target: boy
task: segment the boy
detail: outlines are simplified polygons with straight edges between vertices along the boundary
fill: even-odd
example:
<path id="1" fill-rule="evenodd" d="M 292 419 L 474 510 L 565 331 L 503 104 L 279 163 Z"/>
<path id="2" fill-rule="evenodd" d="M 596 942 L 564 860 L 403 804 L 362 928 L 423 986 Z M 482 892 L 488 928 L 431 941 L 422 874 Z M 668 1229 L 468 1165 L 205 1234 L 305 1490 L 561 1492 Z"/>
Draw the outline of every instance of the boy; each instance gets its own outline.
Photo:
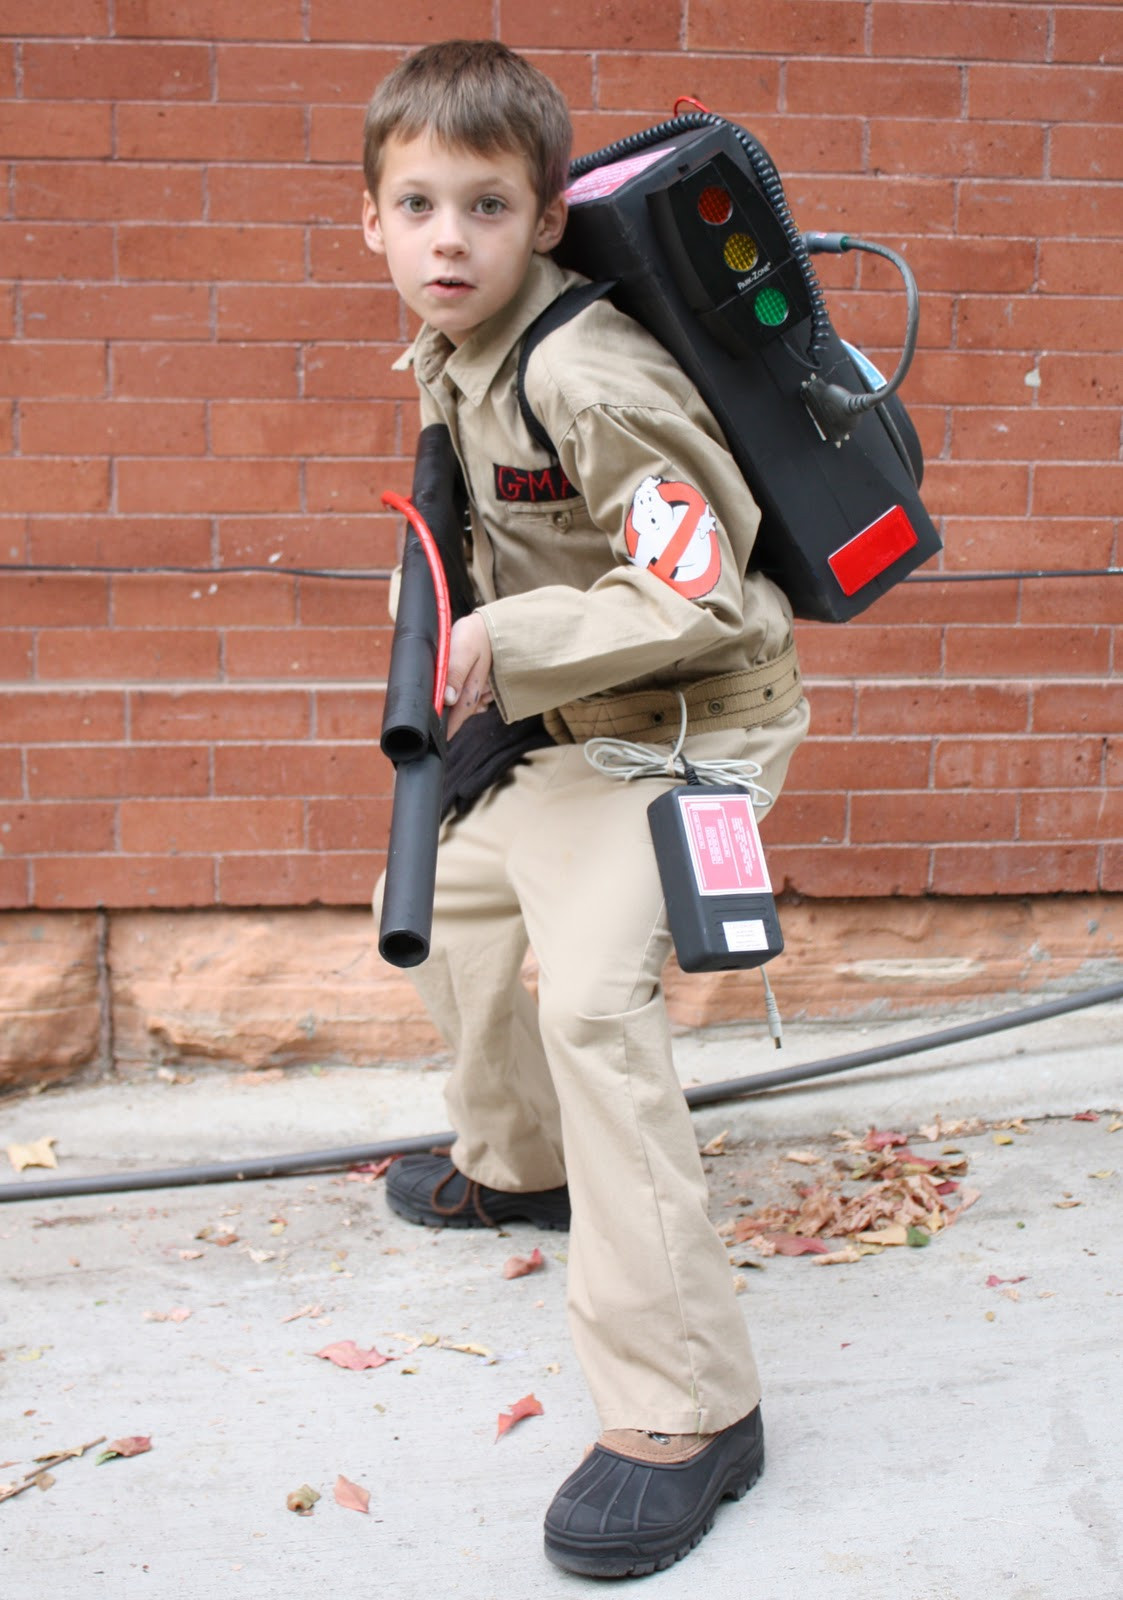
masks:
<path id="1" fill-rule="evenodd" d="M 671 1565 L 701 1539 L 723 1498 L 743 1495 L 764 1464 L 758 1380 L 723 1245 L 708 1220 L 701 1159 L 672 1059 L 660 978 L 671 945 L 645 808 L 674 778 L 624 784 L 590 767 L 583 741 L 606 732 L 671 745 L 685 698 L 688 758 L 756 761 L 764 788 L 775 797 L 807 725 L 786 600 L 762 575 L 746 572 L 759 515 L 710 413 L 668 354 L 633 322 L 602 299 L 544 338 L 525 371 L 526 395 L 558 455 L 536 443 L 519 411 L 516 378 L 522 339 L 533 320 L 577 278 L 549 257 L 564 230 L 571 128 L 562 95 L 540 72 L 493 40 L 436 44 L 407 59 L 377 90 L 366 117 L 364 228 L 367 246 L 385 257 L 396 288 L 424 324 L 409 353 L 420 393 L 422 422 L 447 424 L 468 486 L 475 611 L 453 625 L 448 692 L 450 736 L 493 700 L 506 722 L 543 713 L 554 743 L 533 751 L 441 833 L 430 957 L 410 974 L 456 1057 L 446 1097 L 458 1137 L 450 1153 L 406 1158 L 389 1169 L 388 1201 L 398 1213 L 425 1225 L 494 1226 L 517 1218 L 571 1231 L 568 1290 L 571 1331 L 604 1431 L 546 1512 L 546 1554 L 559 1566 L 590 1576 L 631 1576 Z M 518 978 L 529 938 L 540 968 L 537 1006 Z"/>

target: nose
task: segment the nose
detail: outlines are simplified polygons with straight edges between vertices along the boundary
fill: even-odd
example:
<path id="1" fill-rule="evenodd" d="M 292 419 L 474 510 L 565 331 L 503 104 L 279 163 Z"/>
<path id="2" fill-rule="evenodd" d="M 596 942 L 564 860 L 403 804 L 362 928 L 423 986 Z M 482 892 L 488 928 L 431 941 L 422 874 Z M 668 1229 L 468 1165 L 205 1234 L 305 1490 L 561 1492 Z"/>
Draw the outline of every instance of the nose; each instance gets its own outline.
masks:
<path id="1" fill-rule="evenodd" d="M 433 246 L 437 253 L 447 256 L 458 256 L 466 253 L 467 245 L 463 225 L 459 213 L 453 208 L 443 208 L 438 214 L 433 237 Z"/>

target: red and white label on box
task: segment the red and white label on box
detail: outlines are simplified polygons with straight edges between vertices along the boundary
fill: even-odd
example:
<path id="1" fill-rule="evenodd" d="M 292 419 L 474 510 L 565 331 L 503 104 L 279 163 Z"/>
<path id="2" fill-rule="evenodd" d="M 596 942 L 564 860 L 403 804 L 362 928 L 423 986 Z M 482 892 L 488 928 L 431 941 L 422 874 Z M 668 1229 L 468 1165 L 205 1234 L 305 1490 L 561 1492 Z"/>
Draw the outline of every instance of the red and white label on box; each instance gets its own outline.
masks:
<path id="1" fill-rule="evenodd" d="M 748 794 L 707 796 L 703 794 L 679 793 L 676 797 L 679 803 L 698 890 L 703 895 L 724 895 L 738 893 L 771 893 L 771 888 L 751 799 Z"/>

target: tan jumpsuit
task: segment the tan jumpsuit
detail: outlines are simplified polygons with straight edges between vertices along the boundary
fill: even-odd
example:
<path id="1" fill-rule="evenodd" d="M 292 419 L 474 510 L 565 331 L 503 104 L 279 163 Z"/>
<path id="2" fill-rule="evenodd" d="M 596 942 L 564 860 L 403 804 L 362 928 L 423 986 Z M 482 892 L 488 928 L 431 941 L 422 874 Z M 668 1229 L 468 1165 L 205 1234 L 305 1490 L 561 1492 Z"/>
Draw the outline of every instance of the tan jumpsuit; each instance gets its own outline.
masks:
<path id="1" fill-rule="evenodd" d="M 422 421 L 449 425 L 473 505 L 471 573 L 492 644 L 494 698 L 507 720 L 543 712 L 558 745 L 536 751 L 463 817 L 444 825 L 439 852 L 431 957 L 409 973 L 456 1058 L 447 1093 L 458 1169 L 488 1186 L 517 1192 L 569 1184 L 573 1213 L 568 1266 L 571 1331 L 603 1427 L 713 1433 L 745 1415 L 759 1400 L 759 1381 L 724 1247 L 709 1221 L 698 1144 L 674 1067 L 660 974 L 672 949 L 645 808 L 672 780 L 615 781 L 591 769 L 582 742 L 596 731 L 670 745 L 678 731 L 677 687 L 690 701 L 688 757 L 747 757 L 763 767 L 762 783 L 775 797 L 807 725 L 786 600 L 765 577 L 745 574 L 759 514 L 710 414 L 685 376 L 649 335 L 602 300 L 548 337 L 531 358 L 526 393 L 559 453 L 553 464 L 523 426 L 514 382 L 522 333 L 575 276 L 536 255 L 517 299 L 457 347 L 425 327 L 409 353 L 422 397 Z M 537 1005 L 519 978 L 528 940 L 539 965 Z"/>

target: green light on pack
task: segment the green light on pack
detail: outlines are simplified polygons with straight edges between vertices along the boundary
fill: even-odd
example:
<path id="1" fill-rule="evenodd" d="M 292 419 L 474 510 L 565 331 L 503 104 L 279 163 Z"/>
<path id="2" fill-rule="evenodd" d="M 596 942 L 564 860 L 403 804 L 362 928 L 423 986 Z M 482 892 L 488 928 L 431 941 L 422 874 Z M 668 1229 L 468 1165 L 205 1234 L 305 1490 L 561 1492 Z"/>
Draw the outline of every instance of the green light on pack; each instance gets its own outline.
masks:
<path id="1" fill-rule="evenodd" d="M 765 287 L 756 295 L 753 307 L 754 313 L 759 322 L 768 327 L 780 327 L 788 317 L 789 305 L 786 297 L 781 290 L 773 287 Z"/>

